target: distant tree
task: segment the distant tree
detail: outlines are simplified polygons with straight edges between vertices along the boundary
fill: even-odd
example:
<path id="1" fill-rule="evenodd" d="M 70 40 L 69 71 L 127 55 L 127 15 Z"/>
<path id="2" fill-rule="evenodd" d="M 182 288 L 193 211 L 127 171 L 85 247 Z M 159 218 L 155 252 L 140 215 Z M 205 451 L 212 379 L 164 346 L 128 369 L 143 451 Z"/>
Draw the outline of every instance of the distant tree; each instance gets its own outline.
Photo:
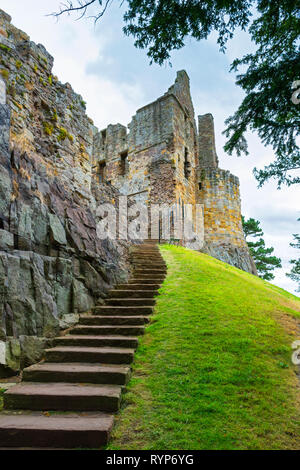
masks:
<path id="1" fill-rule="evenodd" d="M 265 242 L 262 238 L 264 234 L 260 226 L 260 222 L 252 218 L 246 220 L 244 216 L 242 216 L 242 222 L 244 234 L 251 254 L 255 262 L 259 277 L 266 280 L 271 280 L 275 278 L 272 272 L 275 268 L 281 268 L 281 259 L 273 255 L 274 249 L 273 247 L 267 248 L 266 249 Z M 253 241 L 249 240 L 249 237 L 256 238 L 260 237 L 258 241 Z"/>
<path id="2" fill-rule="evenodd" d="M 245 92 L 246 96 L 233 116 L 226 120 L 227 127 L 224 132 L 228 139 L 223 149 L 230 154 L 236 152 L 238 156 L 248 153 L 246 136 L 247 129 L 256 131 L 265 145 L 271 145 L 275 153 L 275 161 L 261 170 L 253 169 L 260 186 L 271 178 L 277 180 L 279 188 L 282 184 L 290 185 L 300 182 L 300 177 L 296 173 L 300 168 L 300 155 L 296 140 L 299 133 L 300 58 L 299 48 L 300 14 L 299 0 L 126 0 L 127 8 L 124 15 L 124 33 L 134 37 L 136 47 L 146 49 L 152 61 L 161 64 L 170 59 L 170 52 L 183 47 L 188 36 L 201 40 L 206 39 L 213 30 L 218 33 L 217 42 L 224 53 L 227 41 L 234 36 L 236 28 L 248 31 L 257 50 L 234 61 L 230 70 L 237 71 L 241 67 L 247 71 L 237 76 L 237 83 Z M 79 0 L 75 2 L 67 0 L 54 15 L 58 17 L 64 13 L 79 12 L 81 18 L 85 16 L 92 5 L 97 5 L 97 11 L 93 18 L 97 21 L 102 17 L 113 0 Z M 118 0 L 122 5 L 125 0 Z"/>
<path id="3" fill-rule="evenodd" d="M 298 292 L 300 292 L 300 258 L 296 259 L 292 259 L 290 262 L 293 266 L 290 272 L 290 273 L 285 274 L 294 281 L 298 283 Z M 299 250 L 300 250 L 300 235 L 298 234 L 293 234 L 294 239 L 295 243 L 290 243 L 290 246 Z M 300 221 L 300 219 L 297 220 Z"/>

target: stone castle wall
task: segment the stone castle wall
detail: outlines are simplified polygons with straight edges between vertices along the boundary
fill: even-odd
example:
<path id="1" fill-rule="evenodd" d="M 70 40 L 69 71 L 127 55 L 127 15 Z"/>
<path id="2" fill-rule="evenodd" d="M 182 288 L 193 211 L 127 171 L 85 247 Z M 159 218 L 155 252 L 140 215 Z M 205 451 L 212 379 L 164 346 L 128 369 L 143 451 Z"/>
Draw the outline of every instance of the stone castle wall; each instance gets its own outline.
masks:
<path id="1" fill-rule="evenodd" d="M 41 45 L 33 44 L 27 35 L 13 26 L 8 15 L 0 11 L 0 83 L 1 87 L 0 112 L 0 373 L 7 369 L 14 370 L 39 360 L 44 347 L 59 330 L 78 320 L 78 313 L 86 311 L 105 295 L 106 290 L 120 279 L 126 279 L 128 272 L 128 246 L 121 242 L 101 241 L 96 236 L 97 218 L 95 212 L 98 202 L 116 202 L 119 192 L 108 183 L 97 185 L 93 178 L 93 153 L 94 135 L 97 131 L 85 112 L 85 104 L 81 96 L 75 93 L 69 84 L 62 85 L 52 74 L 53 59 Z"/>

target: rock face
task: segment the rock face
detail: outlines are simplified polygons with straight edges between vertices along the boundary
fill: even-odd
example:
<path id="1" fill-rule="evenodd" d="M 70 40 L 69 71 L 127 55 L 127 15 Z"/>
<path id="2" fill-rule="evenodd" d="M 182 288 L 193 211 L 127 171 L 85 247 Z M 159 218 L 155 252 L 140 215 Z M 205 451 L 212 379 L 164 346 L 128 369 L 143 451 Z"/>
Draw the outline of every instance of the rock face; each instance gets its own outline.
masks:
<path id="1" fill-rule="evenodd" d="M 75 93 L 69 84 L 63 85 L 51 74 L 53 59 L 42 46 L 34 44 L 26 34 L 11 25 L 9 16 L 0 11 L 0 116 L 0 372 L 16 371 L 41 359 L 44 349 L 61 328 L 67 328 L 76 322 L 78 313 L 86 311 L 105 295 L 107 289 L 118 281 L 128 279 L 128 247 L 122 242 L 98 239 L 96 235 L 96 208 L 98 203 L 110 202 L 118 200 L 118 191 L 107 183 L 96 185 L 92 183 L 92 151 L 95 128 L 85 113 L 85 104 L 80 96 Z"/>

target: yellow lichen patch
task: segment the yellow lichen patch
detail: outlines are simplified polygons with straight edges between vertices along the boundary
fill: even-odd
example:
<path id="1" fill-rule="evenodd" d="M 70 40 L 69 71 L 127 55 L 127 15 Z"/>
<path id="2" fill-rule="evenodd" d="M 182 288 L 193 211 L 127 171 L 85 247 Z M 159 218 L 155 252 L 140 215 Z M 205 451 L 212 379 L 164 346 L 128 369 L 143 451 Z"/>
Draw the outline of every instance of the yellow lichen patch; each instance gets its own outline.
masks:
<path id="1" fill-rule="evenodd" d="M 34 195 L 43 203 L 44 203 L 44 199 L 43 195 L 40 191 L 36 190 L 33 192 L 33 196 Z"/>

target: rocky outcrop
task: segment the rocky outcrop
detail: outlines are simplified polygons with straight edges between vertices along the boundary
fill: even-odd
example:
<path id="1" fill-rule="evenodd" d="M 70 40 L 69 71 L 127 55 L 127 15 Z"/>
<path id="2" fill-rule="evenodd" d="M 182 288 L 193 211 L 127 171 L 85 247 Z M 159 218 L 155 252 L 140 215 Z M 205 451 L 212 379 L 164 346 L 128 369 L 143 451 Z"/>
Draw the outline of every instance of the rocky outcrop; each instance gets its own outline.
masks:
<path id="1" fill-rule="evenodd" d="M 53 60 L 43 46 L 34 44 L 26 34 L 11 25 L 9 16 L 0 11 L 0 73 L 2 77 L 0 81 L 0 374 L 18 370 L 39 360 L 52 337 L 56 336 L 60 328 L 67 328 L 78 321 L 78 313 L 89 310 L 106 292 L 117 281 L 126 280 L 128 275 L 128 249 L 124 242 L 99 240 L 96 233 L 97 218 L 96 209 L 99 203 L 118 201 L 118 191 L 106 183 L 99 185 L 92 184 L 92 149 L 95 130 L 92 122 L 85 113 L 85 104 L 81 97 L 74 92 L 69 84 L 62 85 L 52 74 Z"/>

